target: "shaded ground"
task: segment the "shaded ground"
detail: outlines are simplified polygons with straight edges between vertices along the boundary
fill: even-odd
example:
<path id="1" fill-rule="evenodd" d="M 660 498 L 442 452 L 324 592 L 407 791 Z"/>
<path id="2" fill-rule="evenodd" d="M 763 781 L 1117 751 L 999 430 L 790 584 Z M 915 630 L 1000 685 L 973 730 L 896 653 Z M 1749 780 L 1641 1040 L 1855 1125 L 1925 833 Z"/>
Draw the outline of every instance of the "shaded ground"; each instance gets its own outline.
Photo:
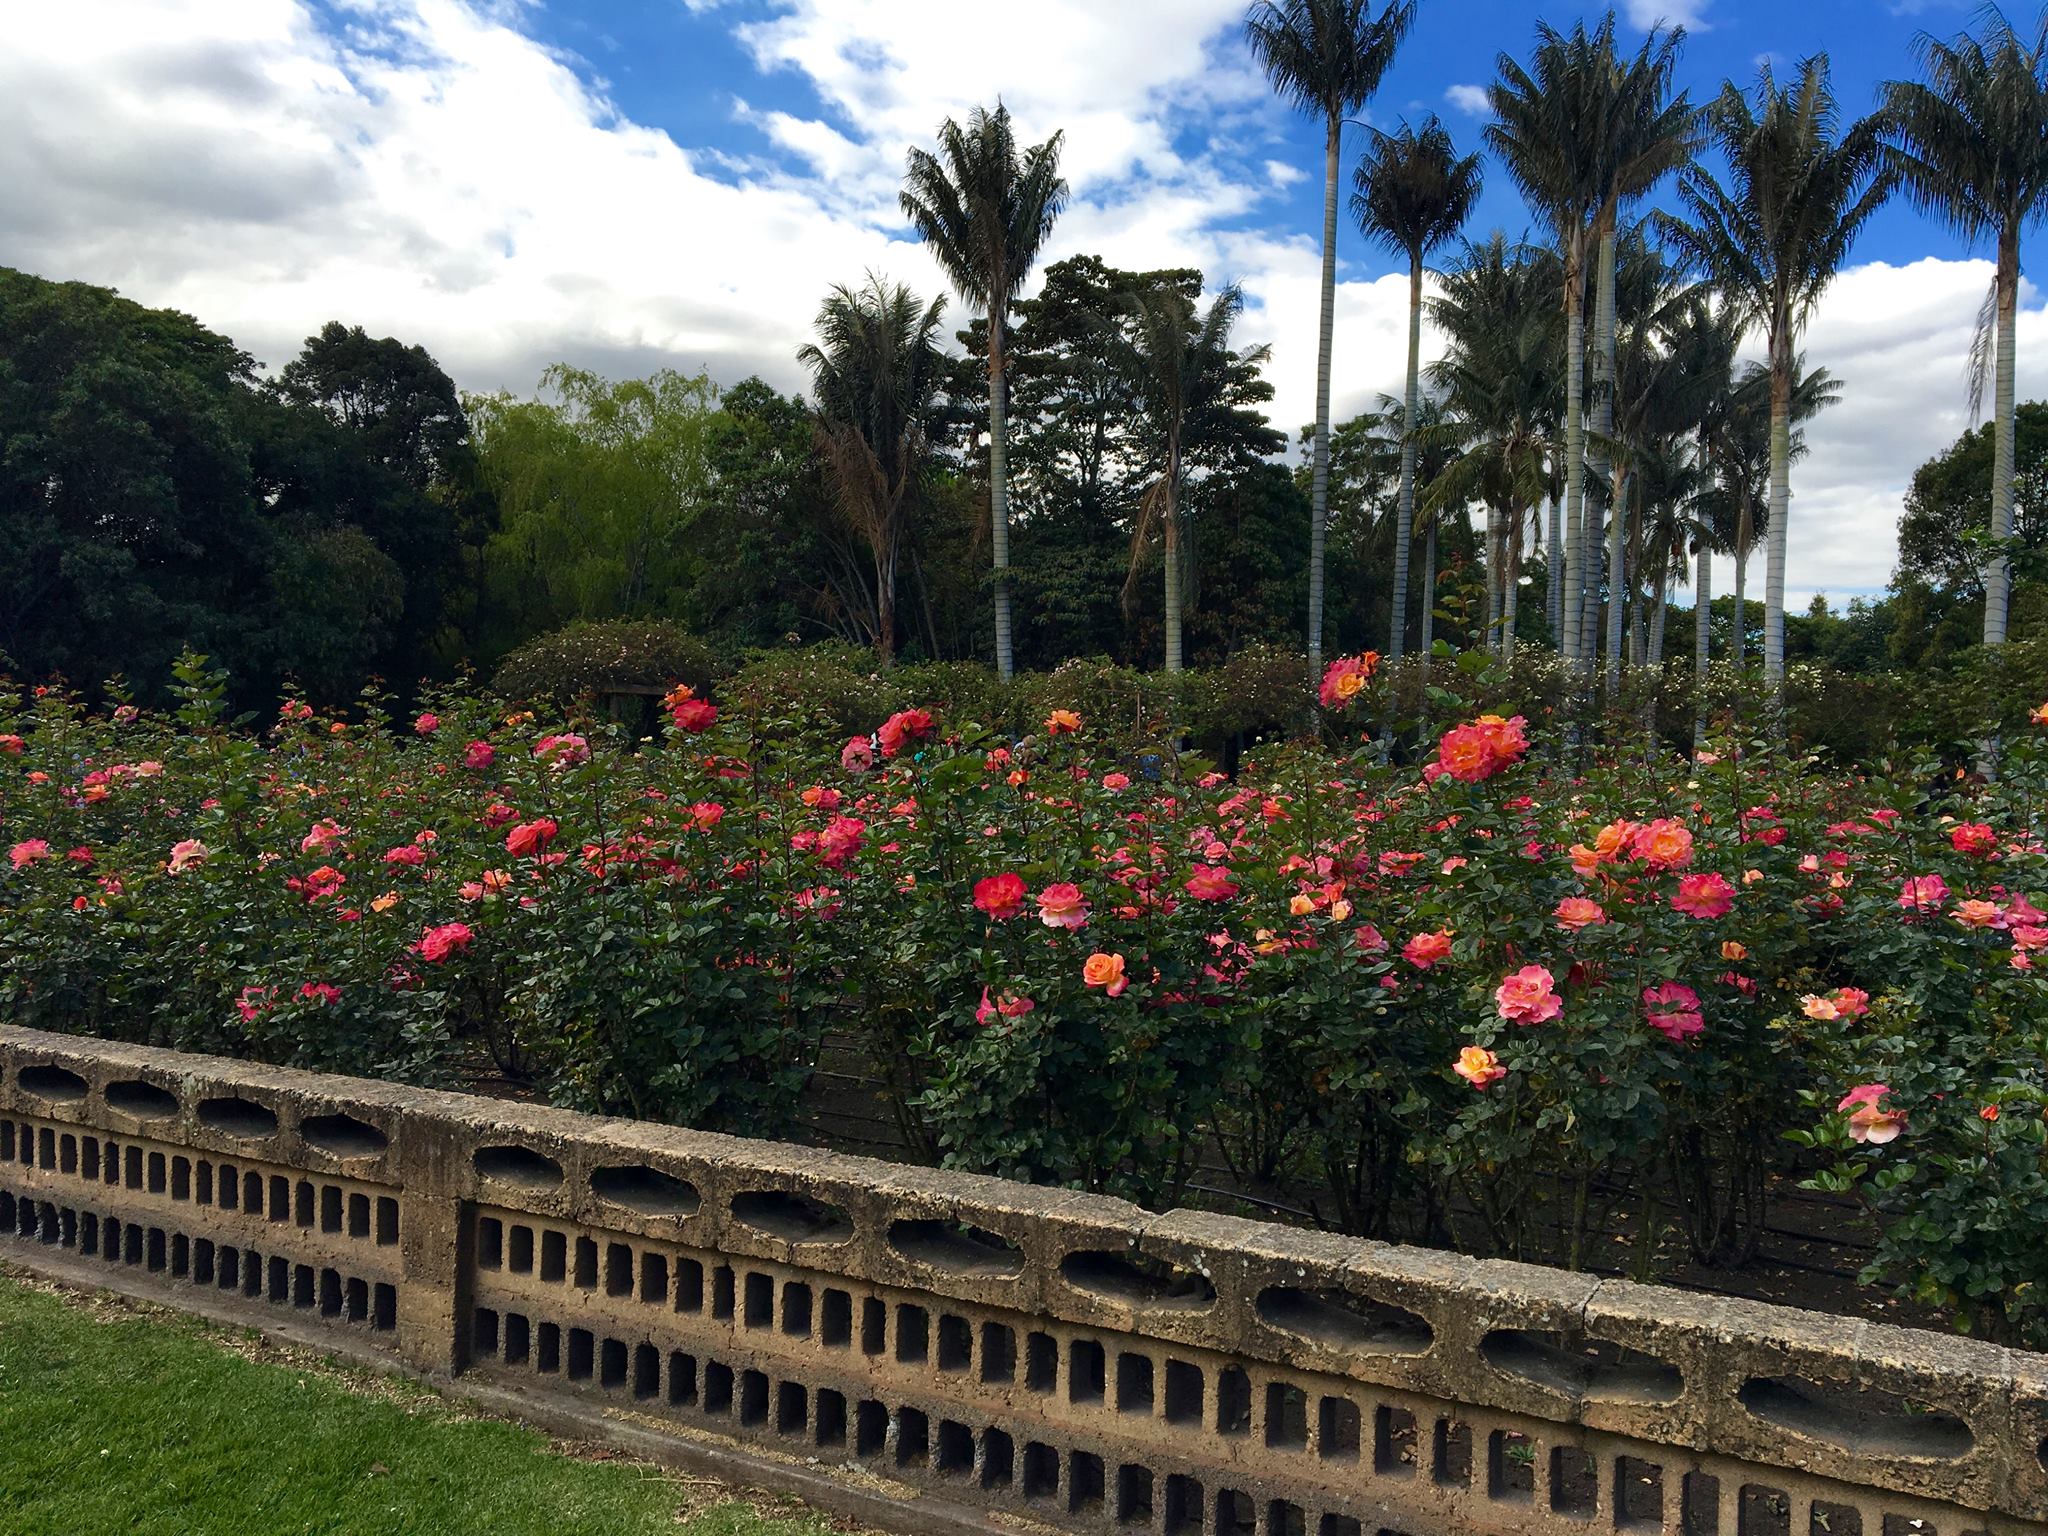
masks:
<path id="1" fill-rule="evenodd" d="M 626 1536 L 656 1532 L 694 1536 L 832 1536 L 833 1525 L 793 1505 L 764 1510 L 716 1481 L 680 1477 L 596 1447 L 567 1443 L 456 1407 L 407 1381 L 107 1295 L 80 1296 L 9 1271 L 0 1274 L 0 1524 L 12 1536 L 77 1536 L 81 1533 L 159 1533 L 163 1536 L 390 1536 L 407 1532 L 443 1536 Z"/>

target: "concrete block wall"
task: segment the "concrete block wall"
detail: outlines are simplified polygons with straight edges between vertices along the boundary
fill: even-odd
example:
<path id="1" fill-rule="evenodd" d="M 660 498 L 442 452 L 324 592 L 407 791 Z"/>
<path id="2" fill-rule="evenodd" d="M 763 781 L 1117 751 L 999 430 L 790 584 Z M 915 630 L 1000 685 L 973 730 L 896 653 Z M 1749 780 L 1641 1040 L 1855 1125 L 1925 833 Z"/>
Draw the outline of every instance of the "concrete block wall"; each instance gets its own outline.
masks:
<path id="1" fill-rule="evenodd" d="M 869 1520 L 903 1511 L 899 1529 L 1041 1527 L 1165 1536 L 1350 1536 L 1627 1530 L 1703 1536 L 1948 1536 L 2048 1529 L 2048 1369 L 2041 1358 L 1940 1335 L 1191 1212 L 1149 1213 L 1121 1201 L 683 1130 L 0 1027 L 0 1257 L 190 1308 L 323 1338 L 555 1425 L 652 1449 L 721 1446 L 738 1474 L 830 1503 L 843 1487 Z"/>

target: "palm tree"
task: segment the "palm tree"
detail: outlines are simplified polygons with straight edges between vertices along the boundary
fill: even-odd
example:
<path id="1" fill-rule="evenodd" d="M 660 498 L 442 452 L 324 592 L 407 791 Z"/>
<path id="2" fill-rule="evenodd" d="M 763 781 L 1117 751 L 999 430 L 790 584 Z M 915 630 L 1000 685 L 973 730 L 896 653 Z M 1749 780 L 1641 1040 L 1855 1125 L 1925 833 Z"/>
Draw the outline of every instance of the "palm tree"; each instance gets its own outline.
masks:
<path id="1" fill-rule="evenodd" d="M 1457 234 L 1478 196 L 1481 181 L 1479 156 L 1458 157 L 1448 133 L 1433 114 L 1425 119 L 1419 132 L 1405 124 L 1397 135 L 1371 129 L 1371 144 L 1355 173 L 1351 210 L 1366 237 L 1408 257 L 1410 305 L 1404 420 L 1412 423 L 1417 412 L 1424 258 Z M 1395 539 L 1390 656 L 1398 659 L 1404 651 L 1415 491 L 1415 442 L 1404 432 Z"/>
<path id="2" fill-rule="evenodd" d="M 1674 98 L 1669 94 L 1684 30 L 1652 27 L 1635 58 L 1624 65 L 1612 52 L 1612 13 L 1602 31 L 1606 49 L 1606 129 L 1599 148 L 1604 197 L 1593 218 L 1597 243 L 1593 412 L 1591 428 L 1595 445 L 1612 431 L 1617 377 L 1617 240 L 1622 209 L 1651 190 L 1666 176 L 1690 161 L 1698 138 L 1698 115 L 1682 91 Z M 1624 532 L 1618 510 L 1610 516 L 1607 566 L 1609 591 L 1618 594 L 1628 583 L 1622 564 Z M 1618 609 L 1611 607 L 1608 636 L 1609 688 L 1618 684 L 1619 633 Z M 1590 632 L 1582 651 L 1589 659 L 1598 639 Z M 1595 446 L 1596 474 L 1589 483 L 1598 484 L 1599 449 Z"/>
<path id="3" fill-rule="evenodd" d="M 1912 203 L 1940 217 L 1972 244 L 1989 234 L 1996 247 L 1994 447 L 1990 527 L 1995 550 L 1985 573 L 1984 643 L 1997 646 L 2005 641 L 2010 582 L 2003 542 L 2011 536 L 2013 510 L 2015 329 L 2021 231 L 2048 207 L 2048 13 L 2044 11 L 2030 40 L 2022 38 L 1995 8 L 1986 8 L 1984 39 L 1963 35 L 1945 44 L 1922 32 L 1914 42 L 1926 82 L 1892 81 L 1883 88 L 1887 163 Z M 1982 397 L 1980 373 L 1973 380 L 1972 413 Z"/>
<path id="4" fill-rule="evenodd" d="M 873 630 L 877 649 L 885 665 L 894 655 L 896 570 L 909 501 L 929 446 L 927 425 L 946 365 L 937 342 L 944 297 L 922 306 L 909 288 L 871 274 L 861 290 L 835 284 L 817 315 L 818 342 L 799 348 L 798 359 L 813 375 L 816 429 L 839 507 L 870 544 L 875 568 Z"/>
<path id="5" fill-rule="evenodd" d="M 1198 313 L 1193 297 L 1178 283 L 1160 282 L 1139 289 L 1125 297 L 1123 325 L 1104 327 L 1109 363 L 1139 403 L 1155 441 L 1157 472 L 1139 501 L 1133 524 L 1130 568 L 1125 595 L 1128 600 L 1155 530 L 1163 537 L 1165 669 L 1172 673 L 1183 669 L 1183 564 L 1181 498 L 1190 441 L 1237 371 L 1262 365 L 1270 351 L 1262 346 L 1234 355 L 1229 345 L 1232 326 L 1242 307 L 1242 293 L 1233 285 L 1217 295 L 1205 313 Z"/>
<path id="6" fill-rule="evenodd" d="M 989 401 L 990 505 L 997 663 L 1000 676 L 1007 680 L 1013 672 L 1012 624 L 1009 586 L 1006 384 L 1004 374 L 1007 318 L 1063 206 L 1069 189 L 1058 173 L 1061 133 L 1019 154 L 1007 110 L 999 101 L 993 113 L 975 107 L 964 130 L 949 117 L 938 128 L 939 157 L 914 146 L 909 152 L 901 207 L 965 302 L 987 315 Z"/>
<path id="7" fill-rule="evenodd" d="M 1312 448 L 1310 573 L 1307 647 L 1312 675 L 1321 669 L 1325 537 L 1328 503 L 1330 380 L 1335 284 L 1339 155 L 1342 124 L 1369 103 L 1415 17 L 1416 0 L 1388 0 L 1375 17 L 1369 0 L 1256 0 L 1245 21 L 1247 41 L 1275 90 L 1298 108 L 1322 116 L 1325 133 L 1324 197 L 1315 434 Z"/>
<path id="8" fill-rule="evenodd" d="M 1764 328 L 1770 379 L 1770 482 L 1764 650 L 1765 676 L 1781 706 L 1784 680 L 1784 595 L 1792 392 L 1796 338 L 1819 297 L 1841 266 L 1862 227 L 1888 197 L 1891 186 L 1877 119 L 1863 119 L 1839 132 L 1826 55 L 1800 63 L 1791 88 L 1780 88 L 1767 64 L 1760 71 L 1753 102 L 1730 82 L 1706 111 L 1710 136 L 1729 164 L 1730 185 L 1697 168 L 1681 182 L 1680 194 L 1691 220 L 1660 216 L 1666 237 L 1711 279 L 1747 320 Z"/>
<path id="9" fill-rule="evenodd" d="M 1579 655 L 1585 567 L 1584 489 L 1585 260 L 1589 229 L 1606 196 L 1611 178 L 1605 174 L 1602 148 L 1609 128 L 1614 19 L 1611 14 L 1591 36 L 1581 24 L 1568 36 L 1539 21 L 1536 47 L 1528 69 L 1503 52 L 1496 60 L 1500 78 L 1487 90 L 1495 119 L 1484 131 L 1488 146 L 1500 157 L 1530 207 L 1550 221 L 1557 243 L 1566 328 L 1563 451 L 1565 492 L 1565 571 L 1561 647 L 1568 659 Z"/>

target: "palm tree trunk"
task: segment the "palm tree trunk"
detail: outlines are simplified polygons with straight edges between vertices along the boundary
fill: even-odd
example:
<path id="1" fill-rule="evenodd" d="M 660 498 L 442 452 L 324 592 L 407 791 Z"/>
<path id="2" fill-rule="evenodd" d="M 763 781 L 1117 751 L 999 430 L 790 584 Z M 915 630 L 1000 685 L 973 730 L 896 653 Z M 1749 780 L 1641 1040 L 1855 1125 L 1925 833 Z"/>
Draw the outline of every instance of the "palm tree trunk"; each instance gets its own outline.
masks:
<path id="1" fill-rule="evenodd" d="M 989 329 L 990 472 L 991 541 L 995 576 L 993 594 L 997 664 L 1000 679 L 1011 679 L 1014 667 L 1010 592 L 1008 585 L 1009 551 L 1006 442 L 1007 420 L 1006 384 L 1001 317 L 992 314 Z"/>
<path id="2" fill-rule="evenodd" d="M 1612 435 L 1616 362 L 1616 298 L 1615 293 L 1616 241 L 1611 214 L 1603 220 L 1598 246 L 1597 271 L 1595 389 L 1592 410 L 1594 432 L 1604 438 Z M 1622 555 L 1622 517 L 1626 502 L 1625 489 L 1617 477 L 1610 496 L 1596 498 L 1609 504 L 1606 509 L 1610 525 L 1605 577 L 1609 598 L 1607 686 L 1611 694 L 1619 684 L 1621 600 L 1625 585 Z M 1599 639 L 1597 629 L 1587 636 L 1586 651 L 1588 670 Z M 1606 468 L 1606 451 L 1595 447 L 1591 451 L 1597 465 Z M 1597 619 L 1597 606 L 1589 617 Z M 1594 582 L 1596 592 L 1600 583 L 1597 575 Z"/>
<path id="3" fill-rule="evenodd" d="M 1584 579 L 1584 402 L 1583 375 L 1585 362 L 1582 257 L 1571 249 L 1581 238 L 1575 233 L 1566 240 L 1565 298 L 1567 325 L 1567 368 L 1564 453 L 1565 458 L 1567 567 L 1563 599 L 1563 652 L 1568 660 L 1576 660 L 1580 651 Z"/>
<path id="4" fill-rule="evenodd" d="M 1994 450 L 1990 527 L 1991 537 L 2000 547 L 1987 566 L 1985 577 L 1985 608 L 1983 638 L 1986 645 L 2002 645 L 2006 639 L 2010 590 L 2010 565 L 2001 548 L 2012 532 L 2015 438 L 2015 331 L 2018 267 L 2018 229 L 2011 224 L 2001 234 L 1997 266 Z"/>
<path id="5" fill-rule="evenodd" d="M 1623 639 L 1626 613 L 1625 600 L 1630 588 L 1625 570 L 1624 543 L 1631 486 L 1626 468 L 1619 468 L 1614 472 L 1607 544 L 1607 586 L 1609 595 L 1606 632 L 1606 688 L 1611 696 L 1619 689 L 1623 654 Z"/>
<path id="6" fill-rule="evenodd" d="M 1764 651 L 1765 676 L 1782 726 L 1785 667 L 1785 575 L 1789 497 L 1789 421 L 1792 362 L 1789 327 L 1781 325 L 1771 347 L 1770 505 L 1767 538 Z"/>
<path id="7" fill-rule="evenodd" d="M 1164 496 L 1165 668 L 1170 674 L 1180 672 L 1183 666 L 1182 551 L 1178 513 L 1177 480 L 1179 469 L 1177 450 L 1169 454 L 1168 465 L 1169 482 Z"/>
<path id="8" fill-rule="evenodd" d="M 1404 654 L 1408 597 L 1417 447 L 1412 435 L 1419 407 L 1419 344 L 1421 320 L 1423 266 L 1419 250 L 1411 253 L 1409 326 L 1401 466 L 1395 540 L 1392 612 L 1389 657 L 1398 658 Z"/>
<path id="9" fill-rule="evenodd" d="M 1552 495 L 1548 498 L 1547 569 L 1545 616 L 1554 647 L 1561 649 L 1560 636 L 1563 607 L 1563 560 L 1561 522 L 1561 506 L 1558 498 Z"/>
<path id="10" fill-rule="evenodd" d="M 1706 727 L 1705 687 L 1710 665 L 1711 634 L 1710 630 L 1711 578 L 1711 557 L 1706 541 L 1702 537 L 1695 552 L 1695 655 L 1696 689 L 1693 738 L 1695 753 L 1703 746 Z"/>
<path id="11" fill-rule="evenodd" d="M 1651 621 L 1648 649 L 1648 665 L 1653 671 L 1660 668 L 1663 662 L 1671 581 L 1668 575 L 1659 579 L 1654 604 L 1654 613 Z"/>
<path id="12" fill-rule="evenodd" d="M 1738 516 L 1737 541 L 1733 594 L 1735 612 L 1730 641 L 1730 659 L 1738 675 L 1744 670 L 1746 658 L 1746 568 L 1753 538 L 1753 520 L 1746 490 Z"/>
<path id="13" fill-rule="evenodd" d="M 1512 514 L 1504 572 L 1505 585 L 1501 632 L 1501 653 L 1504 659 L 1511 659 L 1514 651 L 1517 620 L 1520 570 L 1521 523 L 1519 511 Z"/>
<path id="14" fill-rule="evenodd" d="M 1420 646 L 1425 668 L 1433 645 L 1434 607 L 1434 591 L 1436 583 L 1437 551 L 1437 523 L 1432 519 L 1427 529 L 1425 537 L 1424 568 L 1421 592 Z"/>
<path id="15" fill-rule="evenodd" d="M 1323 636 L 1325 541 L 1328 502 L 1330 382 L 1334 305 L 1339 157 L 1341 120 L 1332 114 L 1326 124 L 1325 182 L 1315 429 L 1312 449 L 1311 528 L 1307 651 L 1312 678 L 1320 673 Z"/>

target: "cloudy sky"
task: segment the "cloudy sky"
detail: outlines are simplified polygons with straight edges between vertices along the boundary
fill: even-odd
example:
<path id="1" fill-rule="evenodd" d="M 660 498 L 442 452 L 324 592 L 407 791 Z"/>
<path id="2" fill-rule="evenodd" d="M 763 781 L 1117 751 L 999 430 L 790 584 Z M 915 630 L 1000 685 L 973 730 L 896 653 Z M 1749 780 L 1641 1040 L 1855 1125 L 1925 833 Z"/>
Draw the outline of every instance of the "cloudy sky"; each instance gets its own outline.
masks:
<path id="1" fill-rule="evenodd" d="M 941 280 L 902 222 L 894 200 L 904 153 L 942 118 L 1001 95 L 1031 140 L 1062 128 L 1074 203 L 1055 233 L 1051 258 L 1093 250 L 1120 267 L 1194 264 L 1247 292 L 1246 339 L 1272 342 L 1276 419 L 1293 426 L 1312 415 L 1321 134 L 1271 98 L 1241 47 L 1242 0 L 365 0 L 69 0 L 12 9 L 0 62 L 0 265 L 115 286 L 141 302 L 187 309 L 275 366 L 330 317 L 427 345 L 465 389 L 531 389 L 542 366 L 560 358 L 618 373 L 668 366 L 800 386 L 794 355 L 825 287 L 874 269 L 935 292 Z M 1794 601 L 1882 589 L 1894 560 L 1892 529 L 1911 469 L 1963 427 L 1965 352 L 1990 265 L 1902 206 L 1885 212 L 1817 313 L 1805 346 L 1844 381 L 1846 401 L 1811 431 L 1812 456 L 1796 470 L 1789 578 Z M 1661 18 L 1689 27 L 1683 74 L 1694 95 L 1828 48 L 1846 108 L 1866 110 L 1881 79 L 1909 70 L 1912 37 L 1966 25 L 1967 0 L 1625 0 L 1622 26 L 1631 41 Z M 1578 9 L 1505 0 L 1422 0 L 1420 22 L 1369 116 L 1379 125 L 1436 111 L 1462 144 L 1477 144 L 1497 51 L 1525 52 L 1537 15 L 1568 26 Z M 1341 243 L 1334 404 L 1340 419 L 1398 384 L 1404 350 L 1405 280 L 1352 230 Z M 2030 285 L 2020 329 L 2021 397 L 2048 388 L 2048 322 Z M 1493 166 L 1473 231 L 1524 232 L 1528 215 Z"/>

